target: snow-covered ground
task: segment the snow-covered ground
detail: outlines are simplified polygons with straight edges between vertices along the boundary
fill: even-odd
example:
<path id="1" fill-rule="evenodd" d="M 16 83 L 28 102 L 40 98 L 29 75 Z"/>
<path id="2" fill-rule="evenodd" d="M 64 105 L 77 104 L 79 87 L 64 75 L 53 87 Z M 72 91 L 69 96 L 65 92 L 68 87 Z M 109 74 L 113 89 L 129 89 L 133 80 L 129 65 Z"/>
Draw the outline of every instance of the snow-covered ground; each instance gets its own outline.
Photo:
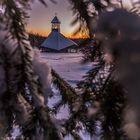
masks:
<path id="1" fill-rule="evenodd" d="M 81 64 L 82 56 L 82 54 L 80 53 L 41 53 L 41 57 L 46 60 L 51 67 L 62 77 L 69 83 L 73 86 L 75 86 L 78 81 L 80 81 L 87 71 L 91 68 L 92 64 L 90 63 L 85 64 Z M 64 120 L 69 118 L 70 117 L 68 105 L 64 105 L 66 106 L 62 106 L 59 112 L 54 117 L 56 120 L 56 122 L 60 122 Z M 48 99 L 48 106 L 51 108 L 53 108 L 54 104 L 58 102 L 61 98 L 59 95 L 59 90 L 54 88 L 53 91 L 54 95 Z M 84 140 L 100 140 L 99 138 L 95 136 L 91 137 L 90 136 L 87 132 L 87 131 L 83 129 L 83 130 L 79 132 L 79 134 L 83 139 Z M 13 134 L 13 138 L 17 136 L 20 133 L 19 128 L 15 128 Z M 64 139 L 65 140 L 73 140 L 72 136 L 71 135 L 67 135 Z"/>
<path id="2" fill-rule="evenodd" d="M 82 54 L 80 53 L 43 53 L 41 54 L 42 58 L 46 59 L 51 67 L 55 70 L 56 70 L 57 73 L 69 83 L 73 86 L 75 86 L 76 83 L 81 80 L 85 73 L 90 69 L 92 64 L 91 63 L 81 64 L 82 56 Z"/>
<path id="3" fill-rule="evenodd" d="M 80 53 L 42 53 L 41 55 L 56 72 L 70 84 L 73 86 L 75 86 L 78 81 L 82 80 L 82 78 L 89 69 L 91 68 L 92 64 L 90 63 L 82 64 L 81 62 L 82 58 L 82 54 Z M 58 120 L 59 121 L 69 118 L 69 110 L 67 105 L 66 105 L 62 107 L 61 108 L 58 114 L 55 116 Z M 49 107 L 53 107 L 54 104 L 60 100 L 59 93 L 60 92 L 56 90 L 58 89 L 53 89 L 54 94 L 52 98 L 49 98 L 48 103 Z M 99 138 L 95 137 L 90 137 L 90 136 L 84 129 L 78 133 L 80 134 L 80 135 L 83 139 L 84 140 L 99 140 Z M 70 136 L 66 136 L 64 140 L 73 140 L 73 138 L 69 135 Z"/>

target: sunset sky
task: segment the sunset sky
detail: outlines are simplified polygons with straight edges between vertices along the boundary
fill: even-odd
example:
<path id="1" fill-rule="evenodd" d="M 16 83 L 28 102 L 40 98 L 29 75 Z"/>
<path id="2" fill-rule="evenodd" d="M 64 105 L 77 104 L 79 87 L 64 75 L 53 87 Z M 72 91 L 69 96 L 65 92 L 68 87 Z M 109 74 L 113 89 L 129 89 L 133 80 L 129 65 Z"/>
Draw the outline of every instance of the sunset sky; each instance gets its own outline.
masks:
<path id="1" fill-rule="evenodd" d="M 47 2 L 48 6 L 49 7 L 46 7 L 36 0 L 32 5 L 32 10 L 30 12 L 30 19 L 28 20 L 28 24 L 27 29 L 29 32 L 38 33 L 42 35 L 46 36 L 50 33 L 51 29 L 51 21 L 55 15 L 56 12 L 57 14 L 57 15 L 61 22 L 61 31 L 65 36 L 72 37 L 74 31 L 76 27 L 73 27 L 69 24 L 72 22 L 73 16 L 73 11 L 72 13 L 70 2 L 69 4 L 68 0 L 54 0 L 58 3 L 56 4 L 53 3 L 49 0 L 44 0 Z M 123 1 L 127 5 L 129 0 L 123 0 Z"/>
<path id="2" fill-rule="evenodd" d="M 76 27 L 72 27 L 70 24 L 73 18 L 73 14 L 71 10 L 71 6 L 68 2 L 67 0 L 58 0 L 60 1 L 56 4 L 53 3 L 48 0 L 44 0 L 47 2 L 48 6 L 49 7 L 44 7 L 41 3 L 37 2 L 36 2 L 32 5 L 32 9 L 30 13 L 30 18 L 28 22 L 27 30 L 32 32 L 41 34 L 47 36 L 48 34 L 51 30 L 51 23 L 50 23 L 52 19 L 55 15 L 56 12 L 57 14 L 57 15 L 61 22 L 61 32 L 67 36 L 71 37 Z"/>

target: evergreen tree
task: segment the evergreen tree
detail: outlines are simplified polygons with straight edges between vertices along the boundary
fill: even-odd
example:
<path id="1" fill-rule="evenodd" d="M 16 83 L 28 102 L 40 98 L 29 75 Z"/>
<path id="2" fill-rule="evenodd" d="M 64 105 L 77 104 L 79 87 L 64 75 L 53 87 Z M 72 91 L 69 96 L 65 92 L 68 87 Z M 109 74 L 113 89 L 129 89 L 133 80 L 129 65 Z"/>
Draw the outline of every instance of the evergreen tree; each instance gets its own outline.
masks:
<path id="1" fill-rule="evenodd" d="M 1 92 L 1 105 L 0 109 L 1 115 L 1 129 L 0 131 L 1 135 L 1 139 L 6 139 L 7 135 L 9 135 L 12 130 L 14 126 L 20 126 L 17 128 L 21 129 L 21 139 L 41 139 L 41 135 L 43 139 L 61 139 L 57 131 L 56 127 L 52 121 L 49 114 L 48 108 L 45 104 L 44 98 L 47 93 L 43 94 L 44 90 L 43 89 L 48 85 L 43 85 L 43 81 L 48 77 L 42 77 L 39 73 L 38 68 L 39 62 L 36 61 L 33 55 L 33 51 L 28 42 L 28 37 L 26 33 L 25 29 L 27 14 L 27 10 L 30 9 L 30 0 L 25 1 L 19 0 L 20 1 L 12 0 L 3 0 L 0 2 L 4 12 L 0 17 L 1 21 L 0 25 L 1 33 L 1 40 L 0 44 L 1 48 L 0 54 L 1 58 L 1 73 L 3 73 L 2 81 L 1 85 L 3 89 Z M 42 0 L 40 0 L 45 6 L 47 4 Z"/>
<path id="2" fill-rule="evenodd" d="M 52 85 L 60 91 L 61 100 L 51 110 L 46 103 L 51 92 L 50 93 L 51 84 L 48 79 L 49 78 L 50 70 L 46 64 L 46 63 L 40 61 L 41 58 L 33 51 L 28 41 L 28 37 L 25 30 L 26 20 L 28 16 L 27 12 L 30 8 L 30 0 L 23 1 L 23 0 L 15 1 L 17 0 L 1 0 L 0 3 L 4 10 L 4 11 L 0 16 L 0 28 L 1 32 L 0 43 L 0 70 L 1 74 L 0 78 L 1 80 L 0 85 L 1 89 L 0 100 L 0 139 L 12 139 L 11 134 L 15 126 L 20 130 L 20 135 L 15 139 L 36 140 L 59 140 L 64 139 L 64 136 L 71 134 L 75 140 L 82 140 L 78 132 L 84 128 L 91 136 L 98 136 L 104 140 L 129 140 L 123 130 L 123 113 L 127 103 L 127 96 L 125 88 L 118 82 L 114 74 L 116 68 L 118 52 L 113 48 L 117 37 L 119 37 L 120 33 L 126 36 L 126 31 L 120 25 L 115 28 L 106 22 L 108 19 L 108 15 L 111 17 L 116 13 L 120 12 L 129 16 L 131 13 L 124 10 L 115 11 L 111 16 L 107 13 L 108 8 L 116 8 L 109 0 L 86 0 L 69 0 L 73 6 L 73 10 L 76 15 L 76 18 L 72 24 L 80 22 L 80 27 L 76 32 L 80 31 L 88 33 L 90 38 L 86 42 L 88 46 L 83 49 L 84 59 L 93 63 L 93 68 L 85 75 L 84 80 L 78 83 L 76 89 L 74 89 L 52 69 L 51 71 L 52 77 Z M 67 104 L 69 108 L 70 117 L 66 119 L 60 126 L 52 116 L 59 111 L 60 107 Z M 113 47 L 109 48 L 116 59 L 110 62 L 105 61 L 105 51 L 101 48 L 105 48 L 106 44 L 108 40 Z M 103 34 L 103 38 L 96 36 L 94 35 L 99 32 Z M 92 13 L 89 9 L 89 6 L 93 6 Z M 46 7 L 48 5 L 42 0 L 40 0 Z M 131 9 L 131 12 L 135 12 L 136 7 Z M 129 17 L 139 18 L 134 14 Z M 92 23 L 97 23 L 97 29 Z"/>

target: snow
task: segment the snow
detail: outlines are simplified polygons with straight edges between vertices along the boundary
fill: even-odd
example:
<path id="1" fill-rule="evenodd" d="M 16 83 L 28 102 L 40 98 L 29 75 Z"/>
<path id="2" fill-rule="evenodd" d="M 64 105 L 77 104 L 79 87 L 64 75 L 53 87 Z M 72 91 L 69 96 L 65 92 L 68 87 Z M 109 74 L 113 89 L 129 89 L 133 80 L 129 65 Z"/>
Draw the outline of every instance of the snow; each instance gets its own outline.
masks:
<path id="1" fill-rule="evenodd" d="M 65 80 L 70 84 L 73 86 L 75 86 L 77 82 L 83 79 L 82 77 L 84 76 L 86 72 L 90 69 L 92 65 L 91 63 L 81 64 L 83 54 L 79 53 L 43 53 L 41 54 L 42 58 L 46 59 L 46 60 L 51 67 Z"/>
<path id="2" fill-rule="evenodd" d="M 85 73 L 91 68 L 92 64 L 89 63 L 85 64 L 81 64 L 82 56 L 82 54 L 78 53 L 69 53 L 71 54 L 65 53 L 42 53 L 41 56 L 41 58 L 49 64 L 52 68 L 56 70 L 56 72 L 73 86 L 75 86 L 78 81 L 81 80 Z M 52 114 L 52 119 L 54 116 L 54 120 L 56 123 L 61 125 L 61 123 L 70 117 L 69 113 L 69 109 L 67 103 L 66 105 L 61 107 L 59 111 L 56 115 L 56 116 Z M 54 94 L 53 95 L 53 96 L 48 99 L 48 106 L 52 109 L 54 105 L 61 100 L 60 94 L 58 89 L 54 88 L 53 84 L 52 86 L 53 87 L 52 89 Z M 85 129 L 79 131 L 79 135 L 84 139 L 82 140 L 100 140 L 100 138 L 95 136 L 91 137 Z M 20 128 L 19 130 L 18 126 L 15 126 L 12 133 L 13 139 L 17 137 L 20 133 Z M 64 139 L 65 140 L 73 140 L 73 138 L 71 135 L 67 135 Z M 100 131 L 100 129 L 96 131 Z"/>
<path id="3" fill-rule="evenodd" d="M 90 63 L 83 64 L 81 63 L 82 57 L 83 55 L 80 53 L 42 53 L 41 55 L 43 59 L 45 59 L 52 68 L 63 78 L 71 85 L 75 87 L 77 82 L 83 79 L 83 77 L 87 71 L 91 68 L 92 64 Z M 68 105 L 64 105 L 66 106 L 62 106 L 59 111 L 55 117 L 60 123 L 62 121 L 69 118 L 70 117 L 69 112 Z M 54 93 L 53 97 L 49 98 L 48 101 L 48 106 L 51 108 L 53 108 L 54 105 L 61 100 L 60 96 L 58 95 L 60 94 L 58 90 L 54 88 L 53 89 L 53 93 Z M 87 131 L 83 129 L 83 130 L 80 131 L 79 134 L 83 139 L 84 140 L 100 140 L 100 138 L 95 136 L 91 137 L 87 132 Z M 71 135 L 67 135 L 64 139 L 65 140 L 73 140 L 72 136 Z"/>

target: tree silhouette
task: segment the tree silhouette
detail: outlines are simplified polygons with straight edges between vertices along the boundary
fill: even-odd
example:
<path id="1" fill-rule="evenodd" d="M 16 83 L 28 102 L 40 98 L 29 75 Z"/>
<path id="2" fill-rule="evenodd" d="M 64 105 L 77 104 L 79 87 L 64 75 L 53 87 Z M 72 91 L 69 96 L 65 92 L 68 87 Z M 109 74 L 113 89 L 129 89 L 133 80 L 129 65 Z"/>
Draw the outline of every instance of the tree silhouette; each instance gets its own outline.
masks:
<path id="1" fill-rule="evenodd" d="M 55 70 L 50 70 L 46 63 L 41 61 L 37 53 L 33 50 L 28 42 L 28 36 L 25 31 L 26 19 L 28 16 L 27 12 L 30 8 L 31 2 L 30 0 L 22 1 L 24 0 L 15 1 L 17 0 L 1 0 L 0 4 L 4 10 L 4 12 L 0 14 L 0 28 L 1 32 L 0 41 L 0 70 L 1 74 L 0 79 L 0 85 L 1 89 L 0 96 L 0 139 L 12 139 L 11 133 L 16 126 L 20 131 L 20 135 L 15 139 L 36 140 L 63 140 L 66 135 L 71 134 L 75 140 L 82 140 L 78 132 L 84 128 L 91 136 L 98 136 L 104 140 L 129 140 L 123 129 L 124 111 L 128 103 L 127 100 L 127 90 L 120 84 L 115 76 L 115 72 L 119 59 L 118 59 L 120 51 L 116 49 L 117 44 L 116 41 L 122 41 L 122 37 L 127 38 L 129 33 L 127 28 L 131 27 L 131 24 L 120 24 L 123 18 L 118 18 L 122 13 L 125 19 L 134 19 L 139 23 L 139 17 L 135 13 L 136 7 L 129 12 L 129 11 L 122 9 L 116 9 L 115 5 L 108 0 L 69 0 L 72 5 L 72 9 L 76 16 L 76 17 L 72 23 L 72 25 L 78 22 L 80 23 L 79 29 L 75 33 L 79 31 L 86 32 L 89 34 L 89 38 L 86 42 L 88 47 L 83 48 L 83 50 L 85 60 L 93 63 L 92 69 L 84 76 L 84 80 L 80 81 L 75 89 L 70 86 L 66 81 L 57 74 Z M 50 90 L 51 86 L 49 82 L 49 75 L 51 72 L 53 86 L 59 90 L 61 99 L 51 110 L 47 104 L 48 97 L 52 94 Z M 63 105 L 68 105 L 70 117 L 63 121 L 59 124 L 54 116 Z M 106 53 L 105 49 L 110 50 L 114 60 L 108 61 L 105 58 Z M 132 35 L 137 38 L 136 29 L 135 31 L 131 30 Z M 38 0 L 46 6 L 47 6 L 44 0 Z M 93 10 L 89 11 L 89 6 L 93 6 Z M 107 11 L 112 8 L 115 10 L 111 12 Z M 115 14 L 115 19 L 111 17 Z M 101 128 L 98 133 L 97 128 Z M 123 25 L 127 25 L 125 29 Z M 120 47 L 124 46 L 120 43 Z M 96 27 L 93 23 L 96 23 Z M 137 24 L 137 29 L 139 24 Z"/>

